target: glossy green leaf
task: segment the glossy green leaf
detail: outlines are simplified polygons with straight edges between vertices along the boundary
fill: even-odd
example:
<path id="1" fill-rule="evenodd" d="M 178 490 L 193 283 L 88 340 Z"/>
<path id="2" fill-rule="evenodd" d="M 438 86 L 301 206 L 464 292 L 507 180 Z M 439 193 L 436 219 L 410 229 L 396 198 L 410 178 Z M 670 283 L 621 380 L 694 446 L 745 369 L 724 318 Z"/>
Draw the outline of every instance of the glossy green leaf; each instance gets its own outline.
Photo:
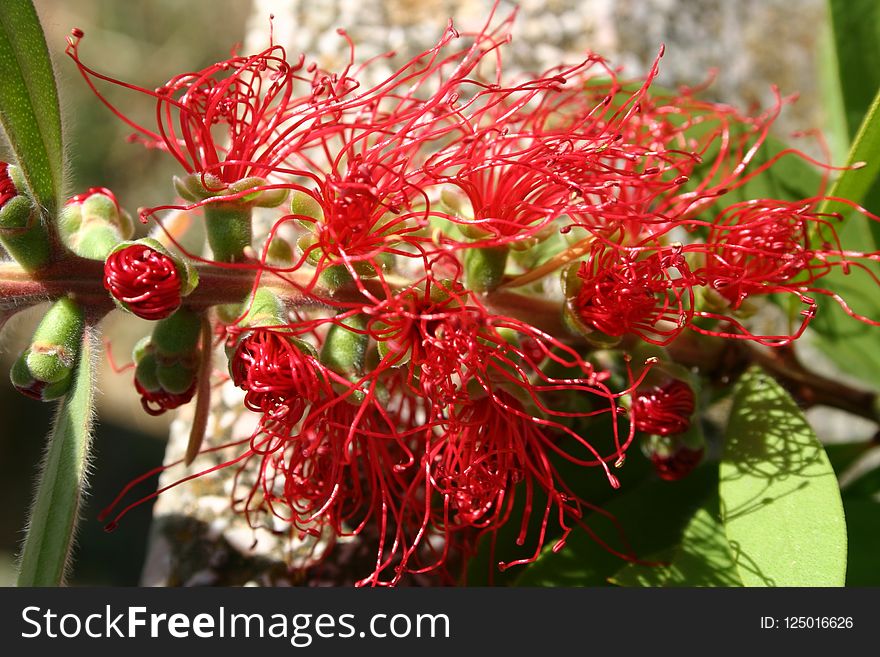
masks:
<path id="1" fill-rule="evenodd" d="M 97 340 L 94 328 L 87 326 L 71 390 L 59 405 L 53 429 L 50 435 L 37 491 L 30 513 L 27 534 L 22 552 L 18 582 L 18 586 L 55 586 L 63 582 L 71 552 L 77 519 L 84 489 L 92 427 L 94 398 L 93 373 Z"/>
<path id="2" fill-rule="evenodd" d="M 754 366 L 744 374 L 736 385 L 720 471 L 721 513 L 735 563 L 744 584 L 748 586 L 843 586 L 846 572 L 846 528 L 837 480 L 826 454 L 797 405 L 776 381 Z"/>
<path id="3" fill-rule="evenodd" d="M 30 189 L 37 201 L 48 210 L 58 207 L 62 192 L 63 154 L 60 111 L 54 73 L 39 19 L 31 0 L 16 0 L 0 2 L 0 112 L 0 120 Z"/>
<path id="4" fill-rule="evenodd" d="M 880 84 L 880 4 L 874 0 L 829 0 L 829 10 L 831 21 L 839 85 L 843 101 L 848 132 L 851 138 L 855 135 L 869 106 Z"/>
<path id="5" fill-rule="evenodd" d="M 704 505 L 697 509 L 684 531 L 680 545 L 676 549 L 666 551 L 650 561 L 655 561 L 663 565 L 654 565 L 630 563 L 615 574 L 610 581 L 621 586 L 682 587 L 730 587 L 743 586 L 732 557 L 720 515 L 718 496 L 713 495 Z"/>
<path id="6" fill-rule="evenodd" d="M 609 516 L 593 513 L 584 519 L 594 536 L 581 527 L 573 531 L 564 548 L 555 553 L 550 545 L 544 550 L 537 561 L 524 570 L 516 584 L 526 586 L 604 586 L 626 561 L 612 551 L 624 552 L 628 544 L 635 556 L 642 559 L 676 544 L 680 539 L 684 528 L 698 507 L 711 493 L 717 484 L 717 470 L 710 466 L 702 466 L 682 480 L 677 482 L 653 481 L 628 492 L 621 490 L 603 508 Z"/>

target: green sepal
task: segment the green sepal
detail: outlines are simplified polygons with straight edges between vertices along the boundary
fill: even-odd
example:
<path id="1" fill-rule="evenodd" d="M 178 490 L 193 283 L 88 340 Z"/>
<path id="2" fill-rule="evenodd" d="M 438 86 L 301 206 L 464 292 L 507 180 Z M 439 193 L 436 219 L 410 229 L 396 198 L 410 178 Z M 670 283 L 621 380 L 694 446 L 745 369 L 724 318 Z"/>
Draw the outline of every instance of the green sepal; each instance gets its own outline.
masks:
<path id="1" fill-rule="evenodd" d="M 279 235 L 275 235 L 270 241 L 266 250 L 266 261 L 268 264 L 280 267 L 288 267 L 292 265 L 294 260 L 294 252 L 293 248 L 289 242 Z"/>
<path id="2" fill-rule="evenodd" d="M 288 197 L 289 189 L 281 187 L 269 189 L 264 188 L 271 184 L 265 179 L 258 177 L 247 177 L 229 185 L 227 190 L 223 195 L 237 194 L 254 188 L 254 192 L 241 197 L 238 202 L 253 206 L 269 208 L 276 207 L 282 204 Z"/>
<path id="3" fill-rule="evenodd" d="M 38 399 L 42 401 L 54 401 L 64 396 L 68 391 L 72 378 L 71 370 L 67 371 L 59 380 L 49 383 L 35 379 L 31 373 L 27 362 L 31 352 L 27 349 L 14 363 L 10 371 L 10 379 L 13 386 L 21 393 L 33 399 Z"/>
<path id="4" fill-rule="evenodd" d="M 244 327 L 279 326 L 286 324 L 286 310 L 284 304 L 279 297 L 269 290 L 261 287 L 256 290 L 252 297 L 245 301 L 246 313 L 238 324 Z M 237 316 L 245 309 L 240 306 Z"/>
<path id="5" fill-rule="evenodd" d="M 47 265 L 51 257 L 51 241 L 46 227 L 42 224 L 39 213 L 28 198 L 22 194 L 8 200 L 0 210 L 0 242 L 12 258 L 27 271 L 31 272 L 39 270 Z"/>
<path id="6" fill-rule="evenodd" d="M 144 336 L 135 344 L 132 350 L 132 359 L 135 364 L 138 364 L 144 357 L 146 355 L 152 351 L 151 338 L 150 336 Z"/>
<path id="7" fill-rule="evenodd" d="M 369 337 L 365 332 L 367 318 L 363 315 L 353 315 L 343 319 L 337 324 L 333 324 L 328 331 L 320 356 L 321 362 L 334 372 L 350 378 L 358 378 L 363 375 L 369 341 Z"/>
<path id="8" fill-rule="evenodd" d="M 308 217 L 315 221 L 309 221 L 297 218 L 297 222 L 302 226 L 314 231 L 316 224 L 322 221 L 324 216 L 323 210 L 320 204 L 310 195 L 301 191 L 294 191 L 291 196 L 290 209 L 291 214 Z"/>
<path id="9" fill-rule="evenodd" d="M 151 341 L 159 358 L 163 360 L 188 356 L 194 354 L 198 344 L 201 328 L 201 319 L 199 315 L 186 308 L 180 308 L 170 316 L 157 322 L 153 331 Z"/>
<path id="10" fill-rule="evenodd" d="M 225 193 L 226 185 L 216 176 L 212 174 L 206 174 L 196 173 L 181 177 L 173 176 L 173 184 L 176 191 L 181 197 L 188 201 L 197 202 Z"/>
<path id="11" fill-rule="evenodd" d="M 486 292 L 494 290 L 502 283 L 509 253 L 508 247 L 504 246 L 476 248 L 470 248 L 465 251 L 464 257 L 465 279 L 469 288 L 477 292 Z"/>

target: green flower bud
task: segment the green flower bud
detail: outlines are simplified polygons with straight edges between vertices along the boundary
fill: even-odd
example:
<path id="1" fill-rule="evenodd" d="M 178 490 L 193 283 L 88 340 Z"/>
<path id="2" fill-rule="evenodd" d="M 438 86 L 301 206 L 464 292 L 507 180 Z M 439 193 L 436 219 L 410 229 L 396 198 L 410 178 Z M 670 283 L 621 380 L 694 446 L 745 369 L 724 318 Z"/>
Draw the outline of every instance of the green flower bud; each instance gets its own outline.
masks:
<path id="1" fill-rule="evenodd" d="M 195 353 L 198 345 L 201 328 L 201 319 L 196 313 L 186 308 L 180 308 L 170 316 L 163 320 L 157 322 L 153 331 L 151 342 L 159 358 L 163 360 L 188 356 Z"/>
<path id="2" fill-rule="evenodd" d="M 47 229 L 42 223 L 39 212 L 29 199 L 23 195 L 18 195 L 8 199 L 0 208 L 0 242 L 13 259 L 27 271 L 31 272 L 41 269 L 49 262 L 51 255 L 51 243 Z"/>
<path id="3" fill-rule="evenodd" d="M 196 369 L 191 365 L 181 362 L 176 362 L 165 364 L 160 361 L 156 369 L 156 377 L 161 388 L 165 391 L 172 394 L 182 394 L 189 390 L 193 384 L 196 374 Z"/>
<path id="4" fill-rule="evenodd" d="M 158 365 L 158 361 L 155 354 L 151 351 L 144 352 L 140 359 L 136 361 L 135 378 L 146 391 L 151 392 L 157 392 L 161 390 L 161 386 L 157 373 Z M 149 346 L 149 337 L 147 341 Z"/>
<path id="5" fill-rule="evenodd" d="M 35 331 L 30 345 L 16 362 L 11 371 L 12 383 L 23 393 L 34 398 L 46 400 L 57 398 L 64 395 L 71 380 L 71 373 L 78 357 L 84 328 L 84 315 L 82 309 L 70 298 L 62 298 L 55 302 L 43 318 Z"/>
<path id="6" fill-rule="evenodd" d="M 86 192 L 71 198 L 59 214 L 58 225 L 62 239 L 73 252 L 85 258 L 103 260 L 120 241 L 130 238 L 134 233 L 134 224 L 129 214 L 119 207 L 117 200 L 110 190 L 103 188 L 91 188 Z"/>
<path id="7" fill-rule="evenodd" d="M 321 362 L 334 371 L 353 380 L 358 379 L 363 375 L 369 341 L 369 337 L 364 331 L 366 327 L 366 317 L 362 315 L 353 315 L 342 320 L 337 324 L 333 324 L 328 331 L 320 356 Z"/>

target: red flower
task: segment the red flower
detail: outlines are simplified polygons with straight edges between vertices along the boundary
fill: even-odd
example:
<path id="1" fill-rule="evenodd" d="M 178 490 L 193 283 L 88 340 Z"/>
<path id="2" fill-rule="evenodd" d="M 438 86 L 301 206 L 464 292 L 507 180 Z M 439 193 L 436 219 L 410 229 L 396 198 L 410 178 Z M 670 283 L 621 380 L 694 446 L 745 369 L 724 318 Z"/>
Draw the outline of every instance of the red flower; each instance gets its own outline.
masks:
<path id="1" fill-rule="evenodd" d="M 650 459 L 655 471 L 661 479 L 668 481 L 677 481 L 691 473 L 701 462 L 705 452 L 704 448 L 694 448 L 680 445 L 673 451 L 665 454 L 658 452 L 651 454 Z"/>
<path id="2" fill-rule="evenodd" d="M 642 432 L 664 436 L 682 433 L 688 430 L 695 407 L 695 400 L 693 391 L 687 383 L 678 379 L 674 379 L 662 386 L 655 386 L 648 389 L 637 389 L 633 396 L 632 417 L 636 429 Z"/>
<path id="3" fill-rule="evenodd" d="M 669 248 L 642 256 L 623 253 L 619 250 L 598 245 L 592 251 L 587 261 L 582 263 L 576 275 L 582 281 L 576 295 L 570 302 L 572 309 L 583 323 L 609 336 L 620 336 L 631 332 L 648 342 L 661 345 L 668 344 L 689 324 L 693 313 L 694 286 L 697 282 L 679 248 Z"/>
<path id="4" fill-rule="evenodd" d="M 234 347 L 230 361 L 230 371 L 233 383 L 246 391 L 244 404 L 249 409 L 263 414 L 263 429 L 278 434 L 287 435 L 301 418 L 309 405 L 331 394 L 332 390 L 323 373 L 324 368 L 302 343 L 279 331 L 259 328 L 250 330 L 239 337 L 230 337 Z"/>
<path id="5" fill-rule="evenodd" d="M 136 316 L 149 320 L 157 320 L 165 318 L 172 314 L 181 304 L 181 277 L 175 262 L 171 257 L 147 246 L 139 244 L 133 244 L 110 254 L 105 262 L 104 273 L 104 286 L 116 300 Z"/>

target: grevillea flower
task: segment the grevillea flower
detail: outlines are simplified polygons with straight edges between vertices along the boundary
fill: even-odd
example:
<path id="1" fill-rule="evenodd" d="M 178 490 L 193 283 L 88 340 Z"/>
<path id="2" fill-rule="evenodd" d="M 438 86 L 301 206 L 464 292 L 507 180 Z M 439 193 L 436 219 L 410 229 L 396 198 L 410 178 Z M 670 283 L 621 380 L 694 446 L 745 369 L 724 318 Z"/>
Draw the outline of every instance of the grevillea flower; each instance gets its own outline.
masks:
<path id="1" fill-rule="evenodd" d="M 135 131 L 133 139 L 169 152 L 189 174 L 208 174 L 220 184 L 219 192 L 227 185 L 248 177 L 264 177 L 275 169 L 295 146 L 284 126 L 299 103 L 309 101 L 293 95 L 293 86 L 298 79 L 309 81 L 312 77 L 300 78 L 295 74 L 303 67 L 303 61 L 295 66 L 287 63 L 283 47 L 273 46 L 252 56 L 234 56 L 199 71 L 179 74 L 154 91 L 106 76 L 85 65 L 78 54 L 83 32 L 75 29 L 68 41 L 67 53 L 74 61 L 87 83 L 101 101 L 118 117 Z M 152 130 L 133 121 L 113 105 L 98 91 L 93 80 L 108 82 L 156 99 L 157 127 Z"/>
<path id="2" fill-rule="evenodd" d="M 634 392 L 631 412 L 634 425 L 638 431 L 664 436 L 686 432 L 690 426 L 695 407 L 695 400 L 692 388 L 682 380 L 674 379 L 664 385 L 638 389 Z"/>
<path id="3" fill-rule="evenodd" d="M 158 320 L 169 316 L 180 306 L 182 282 L 178 268 L 173 258 L 159 251 L 142 244 L 133 244 L 110 253 L 105 262 L 104 271 L 104 286 L 117 301 L 127 310 L 139 317 L 148 320 Z"/>
<path id="4" fill-rule="evenodd" d="M 669 248 L 643 254 L 628 254 L 618 249 L 597 245 L 591 252 L 589 258 L 580 264 L 574 288 L 577 292 L 570 297 L 569 306 L 578 319 L 587 326 L 609 336 L 621 336 L 630 332 L 653 344 L 668 344 L 690 323 L 693 311 L 695 277 L 693 276 L 680 248 Z"/>
<path id="5" fill-rule="evenodd" d="M 262 414 L 263 430 L 287 435 L 300 420 L 309 405 L 327 397 L 332 391 L 323 373 L 323 368 L 304 342 L 291 337 L 282 332 L 257 328 L 238 336 L 231 332 L 232 354 L 230 360 L 230 371 L 233 383 L 246 391 L 245 406 L 249 409 Z"/>

